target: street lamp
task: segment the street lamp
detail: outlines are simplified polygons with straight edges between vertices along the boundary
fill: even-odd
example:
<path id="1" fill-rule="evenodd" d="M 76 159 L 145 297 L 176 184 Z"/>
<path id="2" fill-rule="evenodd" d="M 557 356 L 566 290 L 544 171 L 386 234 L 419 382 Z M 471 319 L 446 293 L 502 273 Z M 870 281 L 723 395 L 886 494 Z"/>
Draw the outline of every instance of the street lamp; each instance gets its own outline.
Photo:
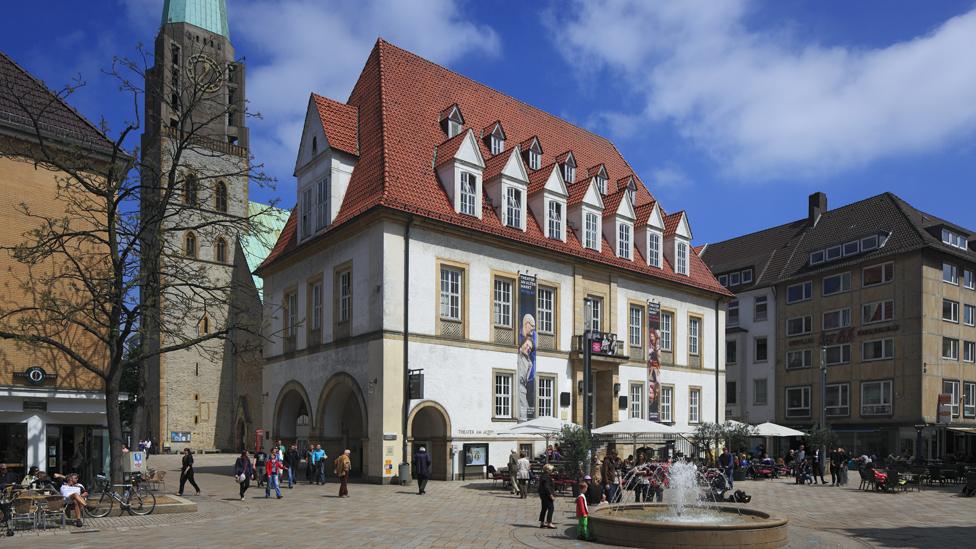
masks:
<path id="1" fill-rule="evenodd" d="M 821 398 L 820 421 L 820 430 L 826 430 L 826 409 L 827 405 L 826 400 L 827 371 L 826 358 L 826 346 L 822 346 L 820 360 L 821 382 Z M 824 460 L 826 457 L 826 439 L 822 438 L 820 452 L 820 467 L 824 467 Z"/>
<path id="2" fill-rule="evenodd" d="M 587 433 L 587 435 L 591 435 L 592 425 L 591 372 L 592 321 L 593 317 L 593 302 L 588 299 L 584 301 L 584 324 L 583 345 L 583 409 L 584 421 L 583 426 Z M 592 446 L 587 452 L 585 470 L 587 474 L 592 474 L 591 468 L 592 456 Z"/>

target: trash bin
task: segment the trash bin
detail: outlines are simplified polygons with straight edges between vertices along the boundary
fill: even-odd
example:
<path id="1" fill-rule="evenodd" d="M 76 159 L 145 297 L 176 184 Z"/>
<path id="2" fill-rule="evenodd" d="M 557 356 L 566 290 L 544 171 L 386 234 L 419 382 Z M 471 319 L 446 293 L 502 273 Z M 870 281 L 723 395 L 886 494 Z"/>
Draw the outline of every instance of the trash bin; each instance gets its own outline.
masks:
<path id="1" fill-rule="evenodd" d="M 400 484 L 405 486 L 410 484 L 410 465 L 405 462 L 399 464 L 399 480 Z"/>

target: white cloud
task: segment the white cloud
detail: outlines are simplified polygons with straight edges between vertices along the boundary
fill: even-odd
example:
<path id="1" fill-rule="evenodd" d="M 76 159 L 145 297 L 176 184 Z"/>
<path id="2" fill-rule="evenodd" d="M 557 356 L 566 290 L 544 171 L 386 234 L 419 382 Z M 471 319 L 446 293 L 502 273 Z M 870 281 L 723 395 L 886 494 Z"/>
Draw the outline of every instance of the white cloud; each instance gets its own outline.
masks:
<path id="1" fill-rule="evenodd" d="M 628 113 L 636 123 L 671 122 L 688 139 L 707 151 L 737 178 L 762 179 L 827 175 L 897 155 L 925 152 L 971 135 L 976 127 L 976 64 L 970 59 L 976 48 L 976 10 L 954 17 L 923 36 L 873 49 L 795 43 L 797 39 L 781 28 L 762 32 L 746 29 L 742 20 L 751 6 L 747 0 L 666 2 L 581 0 L 571 9 L 558 10 L 563 16 L 550 24 L 555 45 L 576 66 L 588 64 L 622 78 L 644 101 L 637 112 Z M 627 128 L 617 112 L 605 117 L 608 129 Z"/>
<path id="2" fill-rule="evenodd" d="M 691 185 L 691 181 L 687 174 L 679 168 L 673 165 L 668 164 L 663 166 L 656 167 L 651 170 L 649 184 L 653 188 L 657 187 L 674 188 L 683 188 Z"/>
<path id="3" fill-rule="evenodd" d="M 260 63 L 250 62 L 247 66 L 247 93 L 252 110 L 260 112 L 264 119 L 252 122 L 252 148 L 260 161 L 264 161 L 270 172 L 280 177 L 290 176 L 300 136 L 309 94 L 315 92 L 340 101 L 346 100 L 377 38 L 381 37 L 438 63 L 449 64 L 469 54 L 498 55 L 501 43 L 493 29 L 465 20 L 454 0 L 368 1 L 345 0 L 326 3 L 309 0 L 287 0 L 283 2 L 234 2 L 230 11 L 231 34 L 239 55 L 262 59 Z M 293 199 L 285 193 L 284 204 Z"/>
<path id="4" fill-rule="evenodd" d="M 340 101 L 347 99 L 377 38 L 381 37 L 395 44 L 441 64 L 449 64 L 469 54 L 498 55 L 502 46 L 494 29 L 465 20 L 456 0 L 285 0 L 278 2 L 255 0 L 235 0 L 228 3 L 230 32 L 236 55 L 247 59 L 246 90 L 250 110 L 261 114 L 262 119 L 249 121 L 252 151 L 267 172 L 279 178 L 279 194 L 285 207 L 293 204 L 291 177 L 309 94 L 315 92 Z M 123 0 L 130 23 L 145 30 L 146 36 L 155 35 L 162 8 L 160 0 Z"/>

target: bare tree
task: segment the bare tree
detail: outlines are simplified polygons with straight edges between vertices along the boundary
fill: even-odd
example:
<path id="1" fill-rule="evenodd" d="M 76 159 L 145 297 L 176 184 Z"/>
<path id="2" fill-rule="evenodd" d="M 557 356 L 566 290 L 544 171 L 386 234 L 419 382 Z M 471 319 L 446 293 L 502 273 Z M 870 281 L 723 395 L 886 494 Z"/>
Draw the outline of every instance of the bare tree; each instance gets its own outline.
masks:
<path id="1" fill-rule="evenodd" d="M 111 146 L 94 154 L 91 143 L 53 139 L 44 122 L 56 102 L 66 98 L 84 83 L 76 82 L 42 100 L 0 80 L 0 91 L 16 102 L 32 129 L 29 150 L 0 153 L 53 171 L 57 179 L 57 199 L 64 204 L 63 213 L 53 215 L 33 211 L 26 203 L 17 208 L 31 223 L 22 243 L 2 248 L 24 267 L 15 292 L 0 298 L 0 337 L 51 355 L 58 364 L 67 364 L 101 380 L 106 399 L 112 479 L 120 479 L 123 432 L 119 403 L 122 373 L 167 354 L 190 349 L 217 361 L 230 345 L 233 352 L 247 351 L 238 347 L 260 336 L 260 310 L 247 310 L 235 297 L 243 278 L 233 269 L 237 239 L 250 235 L 269 239 L 269 228 L 262 223 L 267 211 L 248 211 L 247 194 L 226 192 L 233 185 L 269 186 L 273 184 L 245 149 L 215 138 L 214 127 L 234 116 L 250 116 L 219 93 L 228 67 L 212 67 L 196 76 L 162 84 L 163 79 L 149 77 L 148 56 L 140 51 L 140 60 L 115 58 L 108 73 L 119 83 L 120 100 L 132 102 L 134 117 L 115 133 Z M 141 146 L 132 144 L 141 128 L 140 102 L 164 101 L 173 117 L 165 122 L 147 116 L 147 126 L 158 125 L 157 138 L 143 139 Z M 126 343 L 137 337 L 138 353 L 126 352 Z M 113 135 L 104 119 L 100 128 L 105 135 Z"/>

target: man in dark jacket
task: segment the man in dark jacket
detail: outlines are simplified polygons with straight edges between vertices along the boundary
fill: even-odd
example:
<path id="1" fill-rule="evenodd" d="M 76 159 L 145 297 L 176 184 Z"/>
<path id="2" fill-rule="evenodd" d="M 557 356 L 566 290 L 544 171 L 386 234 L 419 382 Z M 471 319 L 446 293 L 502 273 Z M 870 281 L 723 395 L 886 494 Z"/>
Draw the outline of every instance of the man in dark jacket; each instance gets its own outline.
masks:
<path id="1" fill-rule="evenodd" d="M 551 474 L 553 470 L 553 465 L 546 464 L 539 479 L 538 492 L 540 498 L 541 508 L 539 518 L 540 528 L 556 529 L 552 522 L 554 511 L 555 492 L 554 483 Z"/>
<path id="2" fill-rule="evenodd" d="M 296 444 L 292 444 L 285 455 L 285 463 L 287 467 L 288 481 L 288 486 L 291 490 L 295 482 L 295 472 L 300 465 L 301 459 Z"/>
<path id="3" fill-rule="evenodd" d="M 425 489 L 431 473 L 431 457 L 426 451 L 425 447 L 421 446 L 413 457 L 413 469 L 418 481 L 419 491 L 419 495 L 426 494 Z"/>

